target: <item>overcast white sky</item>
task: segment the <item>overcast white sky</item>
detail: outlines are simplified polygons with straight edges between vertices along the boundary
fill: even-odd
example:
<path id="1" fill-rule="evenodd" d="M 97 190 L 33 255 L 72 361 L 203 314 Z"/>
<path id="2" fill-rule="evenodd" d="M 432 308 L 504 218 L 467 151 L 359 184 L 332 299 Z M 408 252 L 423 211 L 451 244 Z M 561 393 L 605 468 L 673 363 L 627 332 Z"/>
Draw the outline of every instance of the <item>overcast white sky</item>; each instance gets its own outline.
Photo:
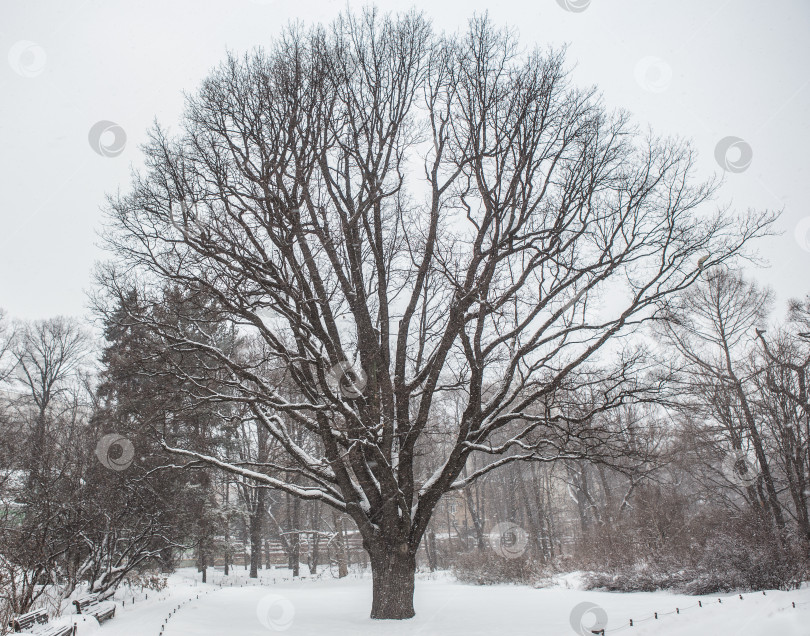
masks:
<path id="1" fill-rule="evenodd" d="M 225 50 L 243 51 L 269 42 L 288 20 L 327 21 L 347 5 L 327 0 L 0 0 L 0 156 L 0 306 L 15 318 L 38 318 L 60 314 L 85 316 L 92 263 L 104 257 L 97 238 L 104 194 L 127 186 L 131 169 L 140 165 L 139 146 L 153 120 L 174 124 L 183 106 L 182 91 L 193 91 L 207 71 L 224 57 Z M 718 204 L 785 210 L 779 225 L 782 235 L 761 241 L 757 247 L 770 266 L 752 273 L 777 291 L 777 313 L 783 314 L 785 299 L 810 293 L 810 208 L 808 188 L 810 181 L 810 0 L 638 0 L 428 1 L 378 2 L 382 10 L 423 9 L 439 30 L 456 30 L 474 13 L 488 10 L 497 22 L 517 27 L 526 46 L 568 43 L 576 82 L 599 85 L 610 105 L 628 108 L 642 125 L 691 139 L 701 155 L 700 169 L 707 175 L 723 172 L 715 157 L 717 144 L 729 136 L 744 140 L 726 155 L 733 168 L 749 147 L 753 158 L 747 168 L 727 173 Z M 87 134 L 98 121 L 112 121 L 126 133 L 126 144 L 117 156 L 103 157 L 90 146 Z M 101 144 L 111 145 L 114 135 L 108 132 Z"/>

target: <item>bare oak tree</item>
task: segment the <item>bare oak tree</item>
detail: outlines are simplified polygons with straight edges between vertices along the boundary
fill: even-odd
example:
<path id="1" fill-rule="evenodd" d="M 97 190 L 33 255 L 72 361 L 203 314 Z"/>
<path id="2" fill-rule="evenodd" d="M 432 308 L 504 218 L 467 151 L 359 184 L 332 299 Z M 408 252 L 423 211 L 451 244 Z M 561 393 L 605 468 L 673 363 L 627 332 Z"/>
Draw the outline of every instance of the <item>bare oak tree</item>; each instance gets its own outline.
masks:
<path id="1" fill-rule="evenodd" d="M 507 463 L 591 456 L 610 443 L 614 431 L 595 431 L 593 414 L 633 400 L 642 385 L 636 370 L 644 356 L 625 346 L 621 337 L 654 317 L 661 300 L 696 281 L 700 256 L 710 253 L 709 265 L 738 256 L 748 240 L 767 231 L 772 216 L 752 213 L 739 218 L 704 209 L 716 184 L 695 181 L 693 151 L 684 142 L 637 134 L 625 114 L 608 112 L 595 92 L 571 86 L 561 51 L 539 50 L 523 53 L 512 33 L 475 18 L 459 36 L 437 36 L 420 14 L 382 17 L 371 10 L 308 31 L 291 26 L 268 51 L 226 60 L 189 100 L 179 135 L 155 128 L 146 150 L 147 169 L 136 176 L 130 193 L 110 200 L 108 241 L 118 263 L 100 270 L 100 280 L 111 296 L 124 298 L 131 287 L 156 304 L 166 283 L 202 290 L 220 306 L 222 315 L 262 343 L 233 355 L 175 325 L 135 315 L 170 347 L 199 354 L 220 386 L 192 377 L 198 401 L 242 403 L 287 453 L 286 480 L 275 470 L 237 466 L 218 457 L 166 444 L 171 451 L 350 515 L 360 530 L 373 572 L 372 618 L 404 619 L 413 616 L 415 555 L 440 497 Z M 421 453 L 445 395 L 463 398 L 446 452 L 426 467 Z M 582 385 L 593 390 L 586 409 L 566 401 Z M 474 453 L 495 459 L 463 472 Z M 292 430 L 305 430 L 310 442 L 303 446 Z"/>

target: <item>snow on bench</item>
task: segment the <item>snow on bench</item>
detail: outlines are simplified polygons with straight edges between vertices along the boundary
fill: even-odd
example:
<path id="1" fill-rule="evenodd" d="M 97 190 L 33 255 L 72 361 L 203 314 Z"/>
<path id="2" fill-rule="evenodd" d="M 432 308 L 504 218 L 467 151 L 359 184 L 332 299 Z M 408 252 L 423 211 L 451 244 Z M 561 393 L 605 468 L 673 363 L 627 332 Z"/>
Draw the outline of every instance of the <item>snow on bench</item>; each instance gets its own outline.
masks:
<path id="1" fill-rule="evenodd" d="M 46 610 L 37 610 L 16 617 L 9 622 L 9 626 L 17 633 L 30 634 L 36 636 L 73 636 L 75 633 L 75 625 L 67 625 L 57 626 L 48 624 L 48 614 Z"/>
<path id="2" fill-rule="evenodd" d="M 114 617 L 116 608 L 116 603 L 109 601 L 100 601 L 97 595 L 93 594 L 86 594 L 79 597 L 73 601 L 77 614 L 88 615 L 95 617 L 100 623 L 107 619 Z"/>

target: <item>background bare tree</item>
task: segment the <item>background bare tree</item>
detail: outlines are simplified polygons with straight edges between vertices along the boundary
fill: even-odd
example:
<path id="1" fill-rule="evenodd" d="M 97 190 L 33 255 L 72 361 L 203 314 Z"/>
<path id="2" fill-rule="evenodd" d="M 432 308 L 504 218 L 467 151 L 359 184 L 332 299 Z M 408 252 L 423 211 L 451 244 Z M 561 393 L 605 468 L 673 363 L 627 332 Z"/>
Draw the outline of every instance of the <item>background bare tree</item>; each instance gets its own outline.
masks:
<path id="1" fill-rule="evenodd" d="M 13 365 L 11 351 L 13 340 L 13 332 L 6 318 L 4 310 L 0 309 L 0 382 L 4 382 L 11 373 L 13 369 Z"/>
<path id="2" fill-rule="evenodd" d="M 14 372 L 20 385 L 37 409 L 34 428 L 30 435 L 28 451 L 33 462 L 30 478 L 32 486 L 36 489 L 42 468 L 47 462 L 48 411 L 55 399 L 71 388 L 71 384 L 78 381 L 77 373 L 88 352 L 90 343 L 86 334 L 76 321 L 60 317 L 23 324 L 15 334 L 13 349 L 15 363 Z"/>
<path id="3" fill-rule="evenodd" d="M 719 473 L 718 477 L 732 488 L 741 492 L 750 503 L 772 519 L 778 529 L 785 528 L 784 514 L 777 492 L 778 485 L 769 460 L 768 442 L 758 407 L 760 400 L 756 379 L 764 370 L 751 358 L 757 345 L 755 330 L 765 323 L 770 307 L 770 295 L 734 272 L 721 268 L 707 270 L 707 280 L 691 290 L 668 308 L 668 320 L 662 321 L 669 341 L 680 354 L 683 366 L 679 369 L 681 382 L 676 385 L 689 408 L 700 412 L 712 425 L 701 430 L 693 429 L 697 436 L 715 444 L 721 458 L 731 462 L 734 470 Z M 745 463 L 750 456 L 751 475 L 736 474 L 747 469 Z"/>
<path id="4" fill-rule="evenodd" d="M 810 297 L 802 301 L 792 301 L 787 325 L 777 331 L 773 338 L 762 329 L 756 331 L 763 352 L 757 362 L 762 372 L 756 375 L 757 390 L 762 397 L 761 404 L 762 418 L 773 442 L 773 460 L 781 474 L 792 505 L 786 506 L 787 513 L 797 524 L 804 543 L 805 554 L 810 556 L 810 388 L 808 384 L 810 377 Z"/>

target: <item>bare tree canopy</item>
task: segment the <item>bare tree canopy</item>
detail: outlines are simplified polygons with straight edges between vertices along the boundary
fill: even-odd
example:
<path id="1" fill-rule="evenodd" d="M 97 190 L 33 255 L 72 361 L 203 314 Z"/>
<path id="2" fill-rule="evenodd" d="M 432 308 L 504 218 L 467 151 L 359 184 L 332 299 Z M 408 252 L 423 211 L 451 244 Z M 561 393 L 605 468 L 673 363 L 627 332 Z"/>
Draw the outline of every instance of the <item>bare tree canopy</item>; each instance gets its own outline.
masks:
<path id="1" fill-rule="evenodd" d="M 12 368 L 17 372 L 17 378 L 38 408 L 43 411 L 47 408 L 52 399 L 65 389 L 88 354 L 91 344 L 81 325 L 75 321 L 64 317 L 57 317 L 25 324 L 14 336 L 12 348 L 16 366 Z"/>
<path id="2" fill-rule="evenodd" d="M 185 447 L 170 450 L 306 499 L 317 499 L 353 517 L 371 559 L 374 582 L 372 618 L 413 617 L 414 556 L 441 495 L 509 462 L 587 456 L 633 435 L 633 430 L 600 428 L 598 414 L 631 401 L 643 390 L 643 351 L 625 346 L 622 337 L 656 317 L 665 299 L 692 286 L 703 269 L 744 255 L 746 242 L 769 231 L 773 214 L 750 212 L 738 217 L 709 208 L 716 183 L 695 178 L 695 154 L 686 142 L 638 133 L 625 113 L 607 111 L 595 90 L 571 86 L 562 50 L 522 50 L 513 34 L 480 17 L 459 35 L 438 36 L 420 14 L 382 16 L 371 10 L 308 30 L 291 26 L 270 50 L 227 59 L 189 99 L 179 133 L 155 127 L 145 151 L 148 168 L 135 176 L 130 193 L 110 199 L 107 242 L 117 261 L 99 271 L 100 279 L 116 303 L 135 288 L 146 309 L 130 316 L 159 334 L 166 346 L 204 359 L 189 377 L 200 401 L 243 404 L 285 452 L 287 464 L 242 466 Z M 205 328 L 165 323 L 147 310 L 171 283 L 209 300 L 222 319 L 240 327 L 243 346 L 223 349 Z M 439 424 L 452 441 L 441 459 L 424 466 L 421 451 Z M 473 454 L 496 457 L 478 470 L 463 472 Z M 450 397 L 461 399 L 461 409 L 449 408 Z"/>

